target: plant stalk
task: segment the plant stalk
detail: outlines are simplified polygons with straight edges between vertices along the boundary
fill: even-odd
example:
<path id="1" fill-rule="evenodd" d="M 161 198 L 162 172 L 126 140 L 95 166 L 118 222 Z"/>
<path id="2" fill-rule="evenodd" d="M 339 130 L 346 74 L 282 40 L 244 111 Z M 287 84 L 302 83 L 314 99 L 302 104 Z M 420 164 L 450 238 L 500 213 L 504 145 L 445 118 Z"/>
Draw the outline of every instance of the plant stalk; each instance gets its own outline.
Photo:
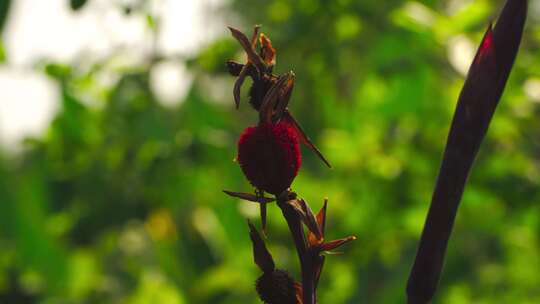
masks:
<path id="1" fill-rule="evenodd" d="M 316 304 L 316 300 L 315 277 L 313 259 L 312 253 L 308 246 L 301 220 L 297 212 L 287 202 L 291 194 L 290 192 L 285 196 L 281 196 L 277 199 L 277 203 L 280 208 L 287 223 L 295 244 L 300 263 L 302 281 L 303 299 L 303 304 Z"/>

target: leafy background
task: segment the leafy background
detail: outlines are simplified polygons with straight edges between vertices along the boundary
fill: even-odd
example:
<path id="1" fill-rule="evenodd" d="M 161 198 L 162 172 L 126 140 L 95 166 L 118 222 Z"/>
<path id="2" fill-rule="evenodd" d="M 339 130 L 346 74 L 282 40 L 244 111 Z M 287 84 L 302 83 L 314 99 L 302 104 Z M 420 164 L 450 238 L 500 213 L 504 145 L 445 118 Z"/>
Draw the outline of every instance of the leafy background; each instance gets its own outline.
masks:
<path id="1" fill-rule="evenodd" d="M 118 68 L 114 61 L 121 53 L 104 62 L 67 62 L 39 61 L 34 68 L 54 80 L 61 90 L 60 109 L 44 136 L 25 139 L 24 147 L 16 156 L 4 152 L 0 157 L 0 303 L 258 303 L 253 284 L 259 273 L 252 261 L 246 218 L 258 221 L 256 206 L 224 196 L 220 189 L 251 191 L 234 159 L 236 139 L 243 128 L 256 122 L 256 114 L 243 102 L 240 111 L 234 110 L 231 91 L 233 79 L 227 75 L 223 63 L 230 58 L 243 58 L 238 45 L 228 36 L 220 36 L 189 58 L 150 56 L 143 64 Z M 345 255 L 328 258 L 319 289 L 320 303 L 404 303 L 404 288 L 428 206 L 448 128 L 465 70 L 451 58 L 455 45 L 478 43 L 488 22 L 495 17 L 503 1 L 303 0 L 230 0 L 214 13 L 217 21 L 250 31 L 252 24 L 260 23 L 278 51 L 277 73 L 293 69 L 298 77 L 290 107 L 335 168 L 329 171 L 310 151 L 304 151 L 304 165 L 292 187 L 318 210 L 324 197 L 329 197 L 329 238 L 355 234 L 360 239 L 344 249 Z M 445 270 L 435 303 L 540 303 L 540 102 L 540 35 L 539 2 L 533 0 L 521 51 L 468 183 L 450 245 Z M 150 70 L 165 59 L 185 62 L 194 80 L 187 94 L 176 107 L 163 107 L 149 85 Z M 269 244 L 277 263 L 298 277 L 297 262 L 285 223 L 276 207 L 269 208 Z M 149 19 L 148 27 L 155 27 L 154 17 L 141 6 L 125 12 Z M 115 73 L 118 80 L 107 86 L 98 80 L 105 74 Z M 9 1 L 2 1 L 0 25 L 8 15 Z M 84 10 L 86 1 L 69 1 L 74 10 Z M 9 63 L 9 54 L 2 53 L 4 65 Z"/>

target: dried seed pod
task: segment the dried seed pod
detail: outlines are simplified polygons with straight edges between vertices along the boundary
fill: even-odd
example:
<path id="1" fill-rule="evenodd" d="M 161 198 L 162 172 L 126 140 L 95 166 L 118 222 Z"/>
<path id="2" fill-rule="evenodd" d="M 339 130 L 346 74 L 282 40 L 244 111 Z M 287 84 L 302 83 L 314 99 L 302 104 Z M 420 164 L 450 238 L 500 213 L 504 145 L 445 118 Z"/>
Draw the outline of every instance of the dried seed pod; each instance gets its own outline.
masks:
<path id="1" fill-rule="evenodd" d="M 288 272 L 278 269 L 273 270 L 275 271 L 263 273 L 256 281 L 256 289 L 259 296 L 262 301 L 267 304 L 296 304 L 297 302 L 295 282 Z"/>
<path id="2" fill-rule="evenodd" d="M 251 184 L 256 188 L 275 195 L 278 195 L 289 187 L 296 176 L 301 165 L 301 156 L 298 137 L 293 128 L 287 123 L 265 123 L 252 127 L 248 127 L 241 135 L 238 144 L 238 155 L 237 159 L 245 175 Z"/>

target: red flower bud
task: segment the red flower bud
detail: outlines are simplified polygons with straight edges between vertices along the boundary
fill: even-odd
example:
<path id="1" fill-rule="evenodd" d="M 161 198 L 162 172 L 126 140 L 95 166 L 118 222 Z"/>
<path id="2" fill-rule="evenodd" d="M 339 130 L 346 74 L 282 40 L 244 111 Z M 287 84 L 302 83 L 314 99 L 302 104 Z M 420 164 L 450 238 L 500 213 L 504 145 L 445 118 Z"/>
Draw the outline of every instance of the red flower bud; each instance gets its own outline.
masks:
<path id="1" fill-rule="evenodd" d="M 301 165 L 301 155 L 299 145 L 299 141 L 295 128 L 289 124 L 284 122 L 277 123 L 263 123 L 253 127 L 246 128 L 241 135 L 238 144 L 238 155 L 237 159 L 246 177 L 254 187 L 272 194 L 278 195 L 288 188 L 296 176 Z"/>

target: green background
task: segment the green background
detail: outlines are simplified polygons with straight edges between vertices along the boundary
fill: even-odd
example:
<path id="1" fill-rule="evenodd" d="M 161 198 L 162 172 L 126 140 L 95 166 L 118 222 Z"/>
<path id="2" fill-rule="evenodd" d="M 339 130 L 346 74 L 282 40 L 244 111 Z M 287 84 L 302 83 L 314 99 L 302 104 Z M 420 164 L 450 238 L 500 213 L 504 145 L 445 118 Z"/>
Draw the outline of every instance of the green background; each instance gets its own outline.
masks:
<path id="1" fill-rule="evenodd" d="M 232 96 L 233 78 L 226 74 L 224 63 L 229 58 L 244 59 L 238 44 L 229 36 L 221 36 L 188 58 L 151 58 L 144 64 L 119 68 L 114 61 L 72 63 L 41 61 L 34 69 L 53 78 L 61 89 L 61 108 L 42 138 L 28 138 L 19 154 L 0 153 L 0 303 L 258 303 L 253 284 L 259 272 L 252 260 L 246 217 L 258 222 L 257 206 L 225 196 L 220 190 L 252 191 L 234 160 L 237 139 L 242 129 L 257 122 L 257 117 L 244 100 L 239 111 L 234 110 Z M 326 196 L 329 200 L 327 235 L 330 239 L 355 234 L 359 240 L 342 248 L 344 255 L 328 257 L 319 287 L 319 303 L 405 303 L 405 285 L 429 203 L 456 100 L 464 78 L 449 62 L 448 51 L 457 35 L 478 44 L 489 21 L 499 12 L 503 1 L 301 0 L 231 0 L 214 13 L 216 21 L 251 32 L 251 26 L 259 22 L 277 50 L 277 73 L 294 70 L 297 78 L 290 109 L 334 166 L 330 171 L 306 148 L 302 168 L 292 187 L 317 210 Z M 435 303 L 540 303 L 540 100 L 525 89 L 540 82 L 540 19 L 532 11 L 529 15 L 522 46 L 513 71 L 469 179 L 450 244 L 445 269 Z M 194 77 L 186 98 L 176 107 L 163 107 L 149 86 L 149 71 L 161 60 L 182 60 Z M 269 206 L 269 245 L 277 264 L 299 278 L 295 253 L 279 208 Z M 97 80 L 101 75 L 114 71 L 120 79 L 107 87 Z M 143 6 L 128 13 L 138 17 L 147 14 Z M 85 9 L 83 1 L 71 1 L 73 9 Z M 154 27 L 157 16 L 148 15 L 148 27 Z M 538 13 L 537 0 L 529 2 Z"/>

